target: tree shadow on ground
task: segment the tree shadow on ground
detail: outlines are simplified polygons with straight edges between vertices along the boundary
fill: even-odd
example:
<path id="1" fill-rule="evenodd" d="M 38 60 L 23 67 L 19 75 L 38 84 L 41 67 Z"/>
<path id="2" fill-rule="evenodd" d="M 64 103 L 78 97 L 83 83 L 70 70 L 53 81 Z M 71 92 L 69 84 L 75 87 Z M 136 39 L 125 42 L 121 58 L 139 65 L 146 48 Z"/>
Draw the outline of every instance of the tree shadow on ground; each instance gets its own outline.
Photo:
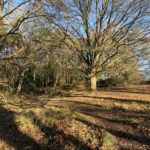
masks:
<path id="1" fill-rule="evenodd" d="M 5 142 L 9 145 L 16 150 L 57 150 L 62 149 L 64 148 L 66 144 L 74 145 L 78 150 L 90 150 L 90 148 L 84 143 L 80 140 L 71 135 L 67 134 L 65 134 L 63 130 L 58 130 L 58 127 L 55 125 L 51 126 L 46 126 L 32 111 L 32 113 L 29 118 L 27 115 L 28 119 L 31 119 L 32 123 L 40 129 L 40 130 L 44 135 L 44 139 L 48 140 L 48 143 L 45 144 L 45 143 L 41 141 L 44 144 L 40 144 L 26 134 L 22 133 L 19 129 L 15 121 L 15 117 L 16 113 L 13 111 L 8 110 L 5 108 L 1 106 L 0 107 L 0 140 L 4 141 Z"/>
<path id="2" fill-rule="evenodd" d="M 66 144 L 68 146 L 74 145 L 75 149 L 80 150 L 90 150 L 90 149 L 85 143 L 73 136 L 68 134 L 65 134 L 63 130 L 58 130 L 58 128 L 55 124 L 47 126 L 48 125 L 43 124 L 43 123 L 32 111 L 32 122 L 39 128 L 41 132 L 43 132 L 46 139 L 48 139 L 48 149 L 51 150 L 61 150 L 65 149 Z"/>
<path id="3" fill-rule="evenodd" d="M 106 130 L 114 135 L 118 137 L 125 138 L 129 140 L 137 141 L 137 142 L 150 146 L 150 138 L 147 137 L 143 135 L 138 135 L 134 134 L 134 135 L 128 132 L 124 131 L 111 128 L 107 128 L 106 126 L 105 130 Z M 98 118 L 99 119 L 104 120 L 110 123 L 110 124 L 112 123 L 116 123 L 120 125 L 126 125 L 130 126 L 135 129 L 137 128 L 138 124 L 136 123 L 134 123 L 122 120 L 109 119 L 104 117 L 99 117 L 95 115 L 91 115 L 92 114 L 81 112 L 87 115 L 90 115 L 92 117 Z"/>
<path id="4" fill-rule="evenodd" d="M 150 139 L 148 138 L 144 138 L 143 136 L 139 136 L 131 134 L 127 132 L 119 131 L 115 129 L 104 128 L 106 127 L 102 126 L 99 125 L 95 124 L 94 124 L 84 119 L 78 118 L 76 118 L 76 120 L 81 122 L 89 126 L 92 126 L 96 128 L 100 128 L 104 129 L 115 136 L 118 137 L 126 139 L 129 141 L 136 141 L 140 143 L 146 145 L 143 147 L 146 147 L 146 150 L 149 149 L 150 143 L 150 141 L 149 143 Z M 126 145 L 120 145 L 119 148 L 120 146 L 119 150 L 130 150 L 130 148 L 128 146 L 129 143 L 124 144 Z M 134 146 L 131 147 L 134 149 Z M 138 147 L 137 145 L 136 149 Z"/>
<path id="5" fill-rule="evenodd" d="M 25 134 L 20 131 L 16 124 L 15 119 L 14 119 L 16 114 L 15 113 L 14 111 L 7 110 L 7 109 L 1 106 L 0 107 L 0 138 L 1 140 L 6 142 L 7 143 L 16 150 L 20 150 L 29 149 L 35 150 L 40 149 L 40 150 L 44 149 L 44 146 L 43 146 L 38 143 L 32 138 Z"/>
<path id="6" fill-rule="evenodd" d="M 127 141 L 133 143 L 131 142 L 136 142 L 136 144 L 135 143 L 133 144 L 135 145 L 138 143 L 139 145 L 143 145 L 150 146 L 150 138 L 146 135 L 144 135 L 147 131 L 148 130 L 140 132 L 142 131 L 137 127 L 148 128 L 149 128 L 150 114 L 146 112 L 142 111 L 135 111 L 127 110 L 117 107 L 106 108 L 103 106 L 95 104 L 94 105 L 86 102 L 81 102 L 70 100 L 55 100 L 53 101 L 49 104 L 58 107 L 63 107 L 68 108 L 71 110 L 78 112 L 96 119 L 100 121 L 101 122 L 95 125 L 96 126 L 99 128 L 103 127 L 106 130 L 117 137 L 120 138 L 127 140 Z M 134 121 L 134 119 L 138 120 L 136 122 L 132 121 L 133 118 Z M 143 120 L 141 123 L 141 119 Z M 90 121 L 88 124 L 90 125 Z M 93 125 L 91 122 L 91 126 Z"/>
<path id="7" fill-rule="evenodd" d="M 140 104 L 145 104 L 150 105 L 150 102 L 149 101 L 145 101 L 141 99 L 139 100 L 131 99 L 119 98 L 115 97 L 117 98 L 112 97 L 102 96 L 86 96 L 81 94 L 79 95 L 73 95 L 65 94 L 67 95 L 63 94 L 65 95 L 59 95 L 62 97 L 74 97 L 74 98 L 78 97 L 83 98 L 81 97 L 85 98 L 98 99 L 100 99 L 98 100 L 103 99 L 107 101 L 111 101 L 125 103 L 130 103 L 134 102 Z"/>
<path id="8" fill-rule="evenodd" d="M 99 88 L 100 91 L 104 91 L 117 92 L 124 92 L 129 93 L 144 94 L 150 94 L 150 90 L 148 88 L 142 87 L 142 86 L 141 84 L 141 88 L 137 89 L 139 88 L 131 88 L 121 87 L 117 87 L 103 88 Z"/>
<path id="9" fill-rule="evenodd" d="M 49 103 L 49 105 L 57 106 L 62 107 L 60 106 L 65 107 L 63 106 L 67 107 L 72 110 L 77 111 L 75 110 L 80 110 L 84 111 L 85 110 L 87 112 L 93 112 L 98 111 L 96 112 L 110 113 L 116 115 L 116 113 L 122 113 L 120 114 L 124 113 L 125 116 L 130 117 L 135 117 L 139 118 L 139 117 L 141 118 L 150 119 L 150 112 L 145 110 L 146 111 L 136 111 L 132 110 L 132 111 L 124 109 L 120 107 L 115 106 L 110 109 L 107 108 L 98 104 L 91 104 L 87 102 L 83 102 L 71 100 L 51 100 Z"/>
<path id="10" fill-rule="evenodd" d="M 49 100 L 47 99 L 41 99 L 37 97 L 39 96 L 35 95 L 36 96 L 28 95 L 17 95 L 17 98 L 19 98 L 19 101 L 16 101 L 14 97 L 13 101 L 9 102 L 10 101 L 4 101 L 0 102 L 0 105 L 9 105 L 18 107 L 24 110 L 32 108 L 44 108 L 47 103 Z"/>

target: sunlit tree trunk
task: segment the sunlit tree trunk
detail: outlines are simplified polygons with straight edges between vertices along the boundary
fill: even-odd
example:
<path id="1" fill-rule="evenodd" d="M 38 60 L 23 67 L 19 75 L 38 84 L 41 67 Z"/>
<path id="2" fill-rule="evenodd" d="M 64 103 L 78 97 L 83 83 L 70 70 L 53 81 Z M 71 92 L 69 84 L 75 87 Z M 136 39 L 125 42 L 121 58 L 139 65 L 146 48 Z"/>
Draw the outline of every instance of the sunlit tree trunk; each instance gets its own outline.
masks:
<path id="1" fill-rule="evenodd" d="M 91 90 L 96 91 L 97 89 L 97 78 L 95 74 L 94 76 L 93 76 L 90 78 Z"/>

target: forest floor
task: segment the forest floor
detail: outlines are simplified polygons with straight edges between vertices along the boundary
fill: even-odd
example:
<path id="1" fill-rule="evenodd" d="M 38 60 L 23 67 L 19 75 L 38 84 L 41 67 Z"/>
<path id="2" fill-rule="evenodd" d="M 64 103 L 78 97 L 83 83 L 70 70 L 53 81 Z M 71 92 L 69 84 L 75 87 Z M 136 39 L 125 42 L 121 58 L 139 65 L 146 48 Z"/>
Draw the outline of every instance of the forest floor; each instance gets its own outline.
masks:
<path id="1" fill-rule="evenodd" d="M 93 92 L 78 90 L 71 90 L 67 91 L 63 90 L 48 90 L 45 94 L 27 95 L 12 95 L 6 92 L 1 93 L 0 106 L 0 150 L 73 150 L 150 150 L 150 86 L 145 86 L 131 86 L 127 88 L 120 87 L 114 88 L 99 89 L 97 92 Z"/>

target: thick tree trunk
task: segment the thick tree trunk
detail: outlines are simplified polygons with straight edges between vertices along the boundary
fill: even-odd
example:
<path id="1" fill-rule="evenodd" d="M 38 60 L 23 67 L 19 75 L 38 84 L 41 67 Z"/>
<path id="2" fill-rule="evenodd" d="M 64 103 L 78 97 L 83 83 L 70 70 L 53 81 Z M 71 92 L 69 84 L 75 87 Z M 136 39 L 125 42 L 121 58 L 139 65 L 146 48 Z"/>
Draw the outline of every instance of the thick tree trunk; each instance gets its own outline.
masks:
<path id="1" fill-rule="evenodd" d="M 91 90 L 96 91 L 97 89 L 97 77 L 96 76 L 92 76 L 90 79 L 91 85 Z"/>

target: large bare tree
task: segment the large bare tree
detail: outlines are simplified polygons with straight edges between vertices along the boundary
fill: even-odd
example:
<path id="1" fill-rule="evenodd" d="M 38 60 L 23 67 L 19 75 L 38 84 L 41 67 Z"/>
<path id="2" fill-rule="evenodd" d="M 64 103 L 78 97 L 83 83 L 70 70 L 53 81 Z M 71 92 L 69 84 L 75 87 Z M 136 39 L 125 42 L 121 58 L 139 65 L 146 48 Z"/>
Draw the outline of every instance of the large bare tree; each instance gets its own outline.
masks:
<path id="1" fill-rule="evenodd" d="M 64 41 L 67 46 L 74 52 L 75 56 L 75 60 L 77 60 L 79 64 L 79 68 L 88 78 L 91 82 L 91 89 L 96 90 L 97 77 L 109 63 L 112 63 L 117 56 L 119 57 L 120 53 L 127 53 L 130 49 L 129 58 L 135 56 L 144 55 L 148 48 L 144 45 L 149 41 L 150 29 L 149 22 L 150 24 L 150 1 L 146 0 L 142 1 L 143 0 L 59 0 L 55 1 L 53 0 L 45 1 L 47 0 L 40 2 L 41 7 L 42 5 L 42 13 L 46 13 L 45 17 L 47 21 L 51 24 L 53 23 L 55 29 L 60 35 L 64 35 Z M 128 49 L 128 51 L 125 50 Z"/>

